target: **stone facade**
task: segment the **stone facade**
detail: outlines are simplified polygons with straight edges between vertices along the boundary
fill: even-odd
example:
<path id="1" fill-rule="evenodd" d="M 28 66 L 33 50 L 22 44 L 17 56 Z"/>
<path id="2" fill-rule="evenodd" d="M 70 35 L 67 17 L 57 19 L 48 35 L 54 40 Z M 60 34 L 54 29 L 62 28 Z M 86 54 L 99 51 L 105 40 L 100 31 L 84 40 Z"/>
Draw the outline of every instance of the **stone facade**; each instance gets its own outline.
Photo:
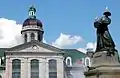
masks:
<path id="1" fill-rule="evenodd" d="M 30 43 L 29 45 L 30 47 L 26 48 L 16 51 L 12 50 L 10 51 L 6 51 L 6 64 L 5 77 L 3 78 L 12 78 L 12 60 L 17 59 L 21 60 L 21 78 L 31 78 L 30 75 L 31 75 L 30 72 L 31 72 L 30 67 L 30 62 L 32 59 L 36 59 L 39 60 L 39 78 L 49 78 L 49 66 L 48 61 L 52 59 L 56 60 L 57 62 L 57 78 L 64 78 L 64 65 L 63 63 L 64 57 L 61 55 L 55 53 L 60 53 L 58 52 L 54 52 L 54 50 L 52 51 L 53 50 L 49 50 L 45 48 L 41 49 L 43 47 L 41 47 L 37 45 L 35 45 L 39 48 L 37 48 L 35 53 L 34 48 L 32 51 L 32 46 L 30 46 Z M 27 53 L 31 51 L 33 53 Z M 14 53 L 14 54 L 11 53 L 15 52 Z M 20 46 L 19 48 L 21 48 Z M 47 55 L 46 53 L 47 51 Z M 26 53 L 28 54 L 25 54 Z"/>

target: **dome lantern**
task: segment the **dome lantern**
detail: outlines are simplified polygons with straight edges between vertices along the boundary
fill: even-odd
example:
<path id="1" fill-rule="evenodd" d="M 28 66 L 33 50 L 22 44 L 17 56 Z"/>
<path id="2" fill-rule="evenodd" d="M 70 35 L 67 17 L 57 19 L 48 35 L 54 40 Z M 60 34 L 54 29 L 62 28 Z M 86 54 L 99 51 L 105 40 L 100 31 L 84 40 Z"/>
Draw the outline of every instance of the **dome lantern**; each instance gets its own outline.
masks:
<path id="1" fill-rule="evenodd" d="M 29 18 L 28 18 L 24 21 L 23 26 L 34 25 L 36 25 L 42 27 L 42 22 L 38 19 L 36 17 L 36 9 L 34 5 L 33 4 L 30 8 L 29 6 L 29 8 L 28 12 L 29 10 L 28 15 L 29 13 Z"/>
<path id="2" fill-rule="evenodd" d="M 36 9 L 33 4 L 29 9 L 29 17 L 32 18 L 36 18 Z"/>

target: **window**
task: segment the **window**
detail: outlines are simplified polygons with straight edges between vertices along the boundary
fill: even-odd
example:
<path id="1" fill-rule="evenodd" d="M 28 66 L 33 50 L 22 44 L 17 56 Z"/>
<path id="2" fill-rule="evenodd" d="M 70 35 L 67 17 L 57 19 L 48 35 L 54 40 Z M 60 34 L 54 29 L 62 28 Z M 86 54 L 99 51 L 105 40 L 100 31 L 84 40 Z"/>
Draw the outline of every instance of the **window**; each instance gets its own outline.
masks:
<path id="1" fill-rule="evenodd" d="M 25 42 L 27 42 L 27 34 L 25 34 L 24 39 L 25 37 Z"/>
<path id="2" fill-rule="evenodd" d="M 22 78 L 20 77 L 21 73 L 20 74 L 21 71 L 21 61 L 18 59 L 14 59 L 12 62 L 12 78 Z"/>
<path id="3" fill-rule="evenodd" d="M 39 60 L 34 59 L 32 60 L 31 61 L 31 78 L 39 78 Z"/>
<path id="4" fill-rule="evenodd" d="M 41 41 L 42 41 L 43 35 L 43 31 L 42 31 L 38 33 L 38 40 Z"/>
<path id="5" fill-rule="evenodd" d="M 86 59 L 86 65 L 89 66 L 89 59 Z"/>
<path id="6" fill-rule="evenodd" d="M 35 36 L 34 33 L 31 33 L 31 40 L 35 40 Z"/>
<path id="7" fill-rule="evenodd" d="M 67 60 L 67 65 L 71 66 L 70 65 L 70 59 Z"/>
<path id="8" fill-rule="evenodd" d="M 90 59 L 91 58 L 87 57 L 85 59 L 85 66 L 90 66 L 91 64 L 90 63 Z"/>
<path id="9" fill-rule="evenodd" d="M 71 66 L 72 66 L 72 58 L 71 57 L 67 57 L 66 60 L 66 65 Z"/>
<path id="10" fill-rule="evenodd" d="M 57 65 L 56 60 L 52 60 L 54 59 L 50 60 L 49 61 L 49 78 L 57 78 Z"/>
<path id="11" fill-rule="evenodd" d="M 38 36 L 38 40 L 41 41 L 41 34 L 39 32 Z"/>
<path id="12" fill-rule="evenodd" d="M 29 14 L 29 16 L 35 16 L 35 12 L 34 11 L 30 11 Z"/>

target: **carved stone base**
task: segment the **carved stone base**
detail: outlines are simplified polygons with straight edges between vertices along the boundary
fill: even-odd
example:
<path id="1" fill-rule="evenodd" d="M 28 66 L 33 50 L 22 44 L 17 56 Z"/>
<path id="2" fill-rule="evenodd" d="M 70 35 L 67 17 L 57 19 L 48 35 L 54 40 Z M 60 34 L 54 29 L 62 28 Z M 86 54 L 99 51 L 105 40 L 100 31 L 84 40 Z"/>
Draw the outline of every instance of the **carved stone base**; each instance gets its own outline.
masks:
<path id="1" fill-rule="evenodd" d="M 118 66 L 113 65 L 115 66 L 110 65 L 112 66 L 107 65 L 109 66 L 105 65 L 107 66 L 103 66 L 89 71 L 84 73 L 86 77 L 87 78 L 120 78 L 120 65 Z"/>
<path id="2" fill-rule="evenodd" d="M 93 56 L 92 60 L 92 64 L 90 68 L 92 69 L 90 70 L 88 70 L 88 71 L 84 73 L 86 77 L 87 78 L 120 78 L 120 68 L 119 57 L 117 52 L 116 50 L 115 54 L 110 56 L 110 54 L 108 57 L 107 53 L 109 52 L 105 51 L 100 51 L 102 52 L 96 52 Z"/>
<path id="3" fill-rule="evenodd" d="M 106 51 L 100 51 L 102 52 L 97 52 L 94 54 L 91 62 L 92 62 L 92 65 L 91 66 L 96 68 L 97 67 L 104 65 L 120 65 L 119 60 L 119 56 L 117 51 L 113 53 L 115 54 L 113 55 L 114 54 L 108 55 L 108 52 Z"/>

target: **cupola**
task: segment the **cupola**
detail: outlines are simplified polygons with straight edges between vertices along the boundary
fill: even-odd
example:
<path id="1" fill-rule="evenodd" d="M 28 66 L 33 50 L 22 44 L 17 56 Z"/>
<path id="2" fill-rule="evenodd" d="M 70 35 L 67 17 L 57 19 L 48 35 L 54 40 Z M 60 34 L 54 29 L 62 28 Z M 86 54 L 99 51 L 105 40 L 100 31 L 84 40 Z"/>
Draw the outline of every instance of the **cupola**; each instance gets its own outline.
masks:
<path id="1" fill-rule="evenodd" d="M 24 42 L 29 42 L 33 40 L 37 40 L 42 41 L 43 37 L 43 32 L 44 34 L 42 22 L 38 19 L 36 17 L 36 9 L 33 5 L 29 8 L 28 13 L 29 17 L 23 22 L 23 25 L 21 33 L 24 39 Z"/>

